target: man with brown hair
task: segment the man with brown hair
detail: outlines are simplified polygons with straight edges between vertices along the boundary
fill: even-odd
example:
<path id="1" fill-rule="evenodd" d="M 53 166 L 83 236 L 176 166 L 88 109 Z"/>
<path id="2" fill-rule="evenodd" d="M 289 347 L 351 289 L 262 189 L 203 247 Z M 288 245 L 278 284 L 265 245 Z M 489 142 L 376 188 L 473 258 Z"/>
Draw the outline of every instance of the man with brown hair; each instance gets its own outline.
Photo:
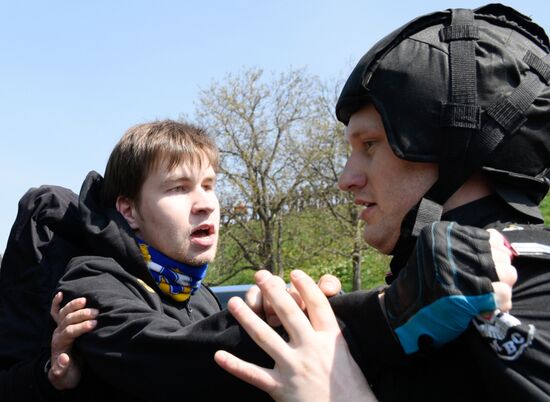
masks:
<path id="1" fill-rule="evenodd" d="M 95 330 L 79 339 L 78 347 L 83 359 L 87 383 L 81 388 L 83 396 L 94 400 L 139 400 L 160 401 L 178 398 L 207 399 L 221 395 L 226 391 L 238 392 L 238 399 L 257 400 L 268 396 L 228 375 L 218 368 L 213 359 L 214 352 L 221 345 L 232 348 L 231 342 L 240 339 L 240 329 L 226 312 L 220 313 L 220 306 L 215 296 L 202 282 L 209 262 L 214 260 L 219 232 L 220 207 L 215 193 L 218 152 L 214 143 L 201 127 L 169 120 L 137 125 L 129 129 L 114 148 L 108 162 L 104 178 L 94 171 L 89 174 L 81 189 L 79 207 L 82 235 L 87 246 L 85 254 L 71 260 L 59 287 L 69 299 L 85 295 L 89 305 L 99 310 L 98 324 Z M 203 387 L 209 380 L 214 375 L 216 387 Z M 259 361 L 270 362 L 265 355 L 258 355 Z"/>

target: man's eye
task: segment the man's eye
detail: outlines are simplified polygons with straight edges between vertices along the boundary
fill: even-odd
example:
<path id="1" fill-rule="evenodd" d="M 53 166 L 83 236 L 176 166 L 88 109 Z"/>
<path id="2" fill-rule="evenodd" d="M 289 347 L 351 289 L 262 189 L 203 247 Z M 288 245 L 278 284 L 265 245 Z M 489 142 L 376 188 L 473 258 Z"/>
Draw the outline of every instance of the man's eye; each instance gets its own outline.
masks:
<path id="1" fill-rule="evenodd" d="M 363 142 L 363 147 L 365 151 L 369 151 L 373 145 L 374 145 L 375 141 L 369 140 Z"/>
<path id="2" fill-rule="evenodd" d="M 186 190 L 187 189 L 183 186 L 176 186 L 171 188 L 170 187 L 169 192 L 185 192 Z"/>

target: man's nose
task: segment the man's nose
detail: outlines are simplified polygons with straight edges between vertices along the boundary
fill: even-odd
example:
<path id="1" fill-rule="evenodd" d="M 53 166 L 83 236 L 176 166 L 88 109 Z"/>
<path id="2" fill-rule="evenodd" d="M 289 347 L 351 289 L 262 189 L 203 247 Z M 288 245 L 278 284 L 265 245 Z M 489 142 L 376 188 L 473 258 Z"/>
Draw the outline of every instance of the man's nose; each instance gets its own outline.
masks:
<path id="1" fill-rule="evenodd" d="M 217 200 L 216 196 L 213 192 L 204 190 L 205 189 L 201 189 L 196 191 L 195 197 L 192 208 L 192 213 L 210 213 L 215 210 L 217 204 Z"/>
<path id="2" fill-rule="evenodd" d="M 350 156 L 347 161 L 345 166 L 339 178 L 338 183 L 340 190 L 345 191 L 353 191 L 354 189 L 361 188 L 365 186 L 367 182 L 366 173 L 358 165 L 358 160 L 352 156 Z"/>

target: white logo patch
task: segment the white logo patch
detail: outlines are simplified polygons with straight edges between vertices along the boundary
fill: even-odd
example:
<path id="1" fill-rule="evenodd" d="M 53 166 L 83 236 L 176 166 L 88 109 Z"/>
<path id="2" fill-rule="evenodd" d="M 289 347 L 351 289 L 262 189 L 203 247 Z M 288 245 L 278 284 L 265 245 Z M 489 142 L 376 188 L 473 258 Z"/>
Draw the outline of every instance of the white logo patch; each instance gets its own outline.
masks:
<path id="1" fill-rule="evenodd" d="M 532 342 L 537 328 L 531 324 L 524 325 L 515 317 L 507 313 L 497 312 L 486 318 L 482 316 L 474 317 L 473 322 L 481 336 L 485 338 L 498 357 L 505 360 L 516 360 Z"/>

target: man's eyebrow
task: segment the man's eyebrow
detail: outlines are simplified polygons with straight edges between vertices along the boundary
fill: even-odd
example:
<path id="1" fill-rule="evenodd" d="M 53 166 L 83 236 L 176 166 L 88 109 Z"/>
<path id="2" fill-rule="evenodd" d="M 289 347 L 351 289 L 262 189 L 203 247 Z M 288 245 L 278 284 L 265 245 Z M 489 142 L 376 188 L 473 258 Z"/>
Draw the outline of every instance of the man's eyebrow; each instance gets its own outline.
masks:
<path id="1" fill-rule="evenodd" d="M 358 127 L 352 132 L 347 132 L 346 135 L 349 139 L 356 139 L 362 136 L 370 136 L 374 137 L 380 135 L 380 130 L 376 127 Z"/>
<path id="2" fill-rule="evenodd" d="M 347 133 L 347 137 L 350 139 L 356 139 L 361 136 L 370 134 L 373 130 L 371 130 L 363 128 L 359 128 L 350 133 Z"/>
<path id="3" fill-rule="evenodd" d="M 164 183 L 168 184 L 180 182 L 187 182 L 191 181 L 191 178 L 187 176 L 183 176 L 179 175 L 178 176 L 174 175 L 175 176 L 170 176 L 165 179 L 164 182 Z"/>
<path id="4" fill-rule="evenodd" d="M 348 138 L 350 139 L 354 139 L 360 136 L 362 132 L 362 130 L 356 130 L 350 133 L 348 132 L 346 133 Z"/>
<path id="5" fill-rule="evenodd" d="M 170 177 L 168 177 L 163 181 L 165 184 L 182 183 L 191 182 L 194 180 L 190 177 L 185 175 L 175 175 Z M 211 175 L 213 176 L 208 176 L 203 179 L 203 181 L 214 182 L 218 181 L 217 180 L 217 176 L 215 175 Z"/>

